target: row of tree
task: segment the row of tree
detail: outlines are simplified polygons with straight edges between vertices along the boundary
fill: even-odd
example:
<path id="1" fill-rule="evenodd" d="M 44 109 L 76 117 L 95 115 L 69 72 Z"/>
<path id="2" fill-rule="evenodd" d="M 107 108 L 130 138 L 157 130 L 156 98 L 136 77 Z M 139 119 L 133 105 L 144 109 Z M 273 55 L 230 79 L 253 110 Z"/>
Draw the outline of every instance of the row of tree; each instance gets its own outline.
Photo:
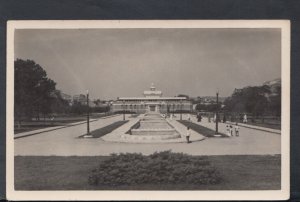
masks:
<path id="1" fill-rule="evenodd" d="M 18 120 L 35 118 L 39 120 L 40 118 L 53 113 L 57 114 L 61 114 L 72 113 L 81 114 L 86 113 L 88 107 L 79 103 L 75 103 L 70 106 L 69 102 L 61 97 L 60 92 L 56 88 L 56 83 L 51 79 L 47 77 L 47 73 L 40 65 L 36 63 L 32 60 L 27 60 L 17 59 L 14 63 L 15 76 L 14 95 L 14 108 L 15 116 Z M 90 108 L 90 112 L 105 112 L 109 111 L 109 106 L 105 106 L 101 107 Z"/>
<path id="2" fill-rule="evenodd" d="M 234 90 L 233 94 L 224 101 L 224 111 L 234 112 L 241 113 L 245 113 L 243 112 L 249 113 L 255 116 L 265 115 L 269 115 L 280 116 L 281 114 L 281 84 L 274 87 L 267 85 L 263 85 L 261 86 L 246 87 L 235 91 Z"/>
<path id="3" fill-rule="evenodd" d="M 241 114 L 245 113 L 257 116 L 265 115 L 280 116 L 281 114 L 281 84 L 276 82 L 273 86 L 267 85 L 246 87 L 241 89 L 235 89 L 231 96 L 227 98 L 223 102 L 207 104 L 198 103 L 196 106 L 197 111 L 215 112 L 218 110 L 219 112 Z"/>

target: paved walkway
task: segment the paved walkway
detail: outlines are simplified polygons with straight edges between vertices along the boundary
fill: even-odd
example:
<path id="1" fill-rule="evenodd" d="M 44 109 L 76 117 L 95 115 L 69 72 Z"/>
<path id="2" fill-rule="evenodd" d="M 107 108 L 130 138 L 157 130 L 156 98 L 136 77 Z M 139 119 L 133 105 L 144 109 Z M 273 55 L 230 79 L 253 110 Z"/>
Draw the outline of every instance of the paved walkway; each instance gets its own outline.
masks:
<path id="1" fill-rule="evenodd" d="M 18 139 L 15 139 L 15 155 L 43 155 L 47 156 L 51 155 L 66 156 L 71 156 L 75 155 L 80 156 L 85 156 L 108 155 L 112 153 L 117 153 L 136 152 L 148 155 L 156 151 L 172 150 L 174 152 L 181 152 L 196 155 L 223 155 L 256 154 L 260 155 L 269 154 L 281 154 L 281 137 L 280 135 L 248 128 L 240 128 L 240 137 L 222 138 L 207 138 L 202 141 L 194 142 L 190 144 L 182 143 L 150 144 L 120 143 L 108 142 L 104 141 L 100 138 L 76 138 L 86 132 L 86 125 L 84 124 L 74 126 L 60 129 Z M 105 119 L 100 119 L 91 123 L 91 131 L 105 126 L 117 121 L 122 120 L 122 116 L 116 116 Z M 213 129 L 215 124 L 209 123 L 204 119 L 200 124 Z M 225 124 L 219 124 L 219 131 L 225 131 Z M 194 116 L 193 118 L 193 122 L 197 123 Z M 182 118 L 187 119 L 186 114 Z"/>

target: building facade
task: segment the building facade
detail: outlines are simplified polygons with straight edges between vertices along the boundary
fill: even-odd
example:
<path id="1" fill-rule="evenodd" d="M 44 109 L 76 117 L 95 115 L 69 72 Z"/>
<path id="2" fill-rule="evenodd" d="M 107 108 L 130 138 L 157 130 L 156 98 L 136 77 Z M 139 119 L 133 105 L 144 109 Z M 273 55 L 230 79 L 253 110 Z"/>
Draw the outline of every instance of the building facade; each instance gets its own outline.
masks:
<path id="1" fill-rule="evenodd" d="M 143 97 L 121 97 L 112 103 L 112 112 L 119 112 L 142 113 L 153 112 L 164 113 L 175 113 L 191 111 L 192 109 L 192 103 L 185 97 L 163 97 L 161 91 L 158 90 L 157 91 L 153 83 L 149 90 L 144 91 Z"/>
<path id="2" fill-rule="evenodd" d="M 80 103 L 82 105 L 87 105 L 87 99 L 85 95 L 84 94 L 80 94 L 78 95 L 74 95 L 73 98 L 73 103 Z"/>

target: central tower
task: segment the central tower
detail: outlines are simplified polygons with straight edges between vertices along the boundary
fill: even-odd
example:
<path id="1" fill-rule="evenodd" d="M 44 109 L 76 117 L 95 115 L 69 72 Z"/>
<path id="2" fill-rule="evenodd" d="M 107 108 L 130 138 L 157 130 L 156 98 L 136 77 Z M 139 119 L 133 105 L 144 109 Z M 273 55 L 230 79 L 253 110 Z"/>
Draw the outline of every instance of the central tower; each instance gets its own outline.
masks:
<path id="1" fill-rule="evenodd" d="M 162 92 L 157 90 L 156 89 L 153 83 L 152 83 L 150 87 L 150 91 L 148 90 L 144 91 L 143 95 L 145 96 L 143 97 L 150 98 L 158 98 L 162 96 Z"/>

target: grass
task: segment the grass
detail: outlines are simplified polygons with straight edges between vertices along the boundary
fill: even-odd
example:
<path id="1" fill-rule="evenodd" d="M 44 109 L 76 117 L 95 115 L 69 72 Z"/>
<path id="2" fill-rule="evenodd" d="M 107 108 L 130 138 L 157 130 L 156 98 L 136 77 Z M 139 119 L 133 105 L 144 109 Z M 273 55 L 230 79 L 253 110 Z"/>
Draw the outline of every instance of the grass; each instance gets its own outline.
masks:
<path id="1" fill-rule="evenodd" d="M 18 123 L 16 122 L 15 121 L 14 132 L 16 134 L 23 132 L 31 131 L 39 129 L 48 128 L 46 127 L 63 126 L 72 123 L 83 121 L 86 121 L 87 118 L 86 115 L 74 115 L 72 116 L 59 116 L 54 118 L 54 120 L 50 120 L 48 117 L 45 121 L 42 117 L 39 121 L 37 120 L 30 120 L 22 121 L 20 127 L 18 127 Z M 90 118 L 95 119 L 96 119 L 107 116 L 106 114 L 91 114 Z"/>
<path id="2" fill-rule="evenodd" d="M 281 130 L 281 125 L 277 124 L 267 123 L 257 123 L 247 122 L 247 124 L 255 126 L 258 126 L 268 128 L 274 129 Z"/>
<path id="3" fill-rule="evenodd" d="M 92 170 L 98 167 L 100 163 L 102 163 L 110 157 L 104 156 L 78 157 L 78 156 L 63 157 L 57 156 L 15 156 L 15 189 L 18 190 L 280 190 L 281 169 L 280 165 L 281 159 L 281 155 L 227 155 L 225 156 L 206 156 L 211 164 L 217 168 L 221 175 L 223 180 L 220 184 L 199 185 L 179 183 L 167 184 L 146 184 L 115 186 L 93 186 L 88 183 L 88 178 Z"/>
<path id="4" fill-rule="evenodd" d="M 126 121 L 118 121 L 106 126 L 99 129 L 95 130 L 91 132 L 90 131 L 90 135 L 93 137 L 91 138 L 99 138 L 111 132 L 117 128 L 128 122 L 128 120 L 124 120 Z M 79 136 L 79 138 L 84 138 L 82 137 L 86 135 L 86 134 Z"/>
<path id="5" fill-rule="evenodd" d="M 197 132 L 206 137 L 214 137 L 215 133 L 215 131 L 209 128 L 202 126 L 198 124 L 196 124 L 186 120 L 179 120 L 177 121 L 186 126 L 188 126 L 193 130 Z M 219 132 L 219 135 L 222 135 L 224 137 L 228 137 L 224 134 Z"/>

